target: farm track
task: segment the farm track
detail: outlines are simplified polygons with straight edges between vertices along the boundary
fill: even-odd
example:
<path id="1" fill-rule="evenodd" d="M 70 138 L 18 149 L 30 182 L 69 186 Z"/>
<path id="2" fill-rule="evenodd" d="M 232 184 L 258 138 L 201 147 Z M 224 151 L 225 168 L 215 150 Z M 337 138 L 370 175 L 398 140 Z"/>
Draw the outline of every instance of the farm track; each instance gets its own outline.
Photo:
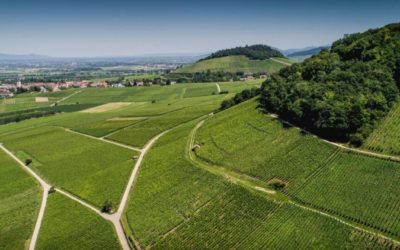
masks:
<path id="1" fill-rule="evenodd" d="M 153 138 L 145 145 L 143 149 L 138 149 L 122 144 L 95 137 L 67 129 L 65 129 L 66 131 L 113 144 L 136 151 L 140 151 L 140 155 L 136 162 L 131 174 L 127 185 L 117 211 L 112 214 L 103 213 L 96 208 L 70 193 L 59 188 L 55 188 L 55 191 L 91 210 L 104 219 L 112 223 L 120 243 L 123 250 L 130 250 L 131 248 L 124 230 L 121 219 L 124 210 L 128 201 L 130 192 L 132 188 L 137 175 L 138 171 L 146 153 L 159 138 L 166 133 L 170 131 L 168 129 Z M 48 197 L 51 186 L 47 183 L 31 169 L 27 166 L 17 157 L 0 143 L 0 148 L 13 159 L 25 170 L 39 182 L 43 190 L 43 197 L 39 213 L 33 234 L 29 246 L 29 250 L 34 250 L 36 245 L 40 230 L 44 215 Z"/>
<path id="2" fill-rule="evenodd" d="M 357 230 L 376 236 L 383 239 L 391 241 L 397 245 L 400 245 L 400 241 L 397 240 L 380 233 L 359 226 L 355 224 L 342 219 L 336 216 L 305 205 L 296 202 L 290 199 L 290 197 L 286 197 L 287 199 L 285 202 L 302 209 L 312 212 L 317 213 L 323 216 L 328 217 Z M 197 130 L 203 125 L 207 118 L 205 118 L 196 125 L 191 133 L 189 138 L 187 150 L 189 155 L 188 159 L 195 164 L 209 165 L 208 163 L 203 161 L 199 162 L 190 152 L 194 144 Z M 271 197 L 278 195 L 278 193 L 270 191 L 258 186 L 254 183 L 249 183 L 244 176 L 242 180 L 237 180 L 233 181 L 234 184 L 249 188 L 266 194 Z M 340 144 L 338 144 L 324 140 L 329 143 L 345 149 L 351 149 L 344 146 Z M 230 180 L 231 176 L 222 176 Z M 206 170 L 214 174 L 218 174 L 213 171 Z M 276 116 L 270 115 L 278 119 L 280 119 Z M 213 168 L 213 166 L 208 166 L 208 168 Z M 293 126 L 289 123 L 286 124 Z M 239 178 L 236 175 L 235 178 Z M 316 135 L 309 133 L 314 136 Z M 303 132 L 310 133 L 305 131 Z"/>
<path id="3" fill-rule="evenodd" d="M 142 149 L 134 147 L 124 144 L 120 143 L 107 139 L 103 137 L 97 137 L 86 134 L 79 132 L 63 127 L 59 127 L 59 128 L 63 128 L 66 132 L 68 132 L 76 134 L 90 138 L 96 140 L 108 143 L 121 147 L 139 152 L 142 152 Z"/>
<path id="4" fill-rule="evenodd" d="M 324 142 L 335 146 L 339 148 L 344 150 L 349 151 L 360 154 L 385 160 L 389 160 L 393 161 L 400 162 L 400 157 L 372 152 L 371 151 L 354 148 L 349 147 L 343 144 L 333 142 L 322 138 L 316 135 L 309 131 L 299 127 L 285 120 L 281 119 L 278 115 L 273 114 L 269 114 L 267 115 L 275 119 L 276 119 L 282 123 L 286 124 L 294 128 L 295 128 L 304 133 L 306 133 Z"/>
<path id="5" fill-rule="evenodd" d="M 82 90 L 79 90 L 79 91 L 72 93 L 72 94 L 65 97 L 61 99 L 50 105 L 51 106 L 55 106 L 55 105 L 64 101 L 68 99 L 77 94 L 82 92 Z"/>

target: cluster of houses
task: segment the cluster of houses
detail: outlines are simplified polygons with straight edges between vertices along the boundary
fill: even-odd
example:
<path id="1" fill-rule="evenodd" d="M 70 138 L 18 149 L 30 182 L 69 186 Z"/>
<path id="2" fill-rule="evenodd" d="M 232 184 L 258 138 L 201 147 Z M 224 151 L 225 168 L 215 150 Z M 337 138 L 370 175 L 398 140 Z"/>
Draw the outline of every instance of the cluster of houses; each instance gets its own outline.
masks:
<path id="1" fill-rule="evenodd" d="M 57 83 L 49 82 L 51 83 L 42 83 L 44 82 L 36 83 L 22 84 L 19 80 L 17 83 L 13 84 L 0 85 L 0 98 L 10 98 L 14 97 L 14 94 L 19 92 L 34 91 L 45 93 L 46 92 L 54 92 L 69 88 L 83 88 L 94 87 L 103 88 L 108 87 L 107 82 L 103 81 L 92 82 L 88 81 L 67 82 Z"/>

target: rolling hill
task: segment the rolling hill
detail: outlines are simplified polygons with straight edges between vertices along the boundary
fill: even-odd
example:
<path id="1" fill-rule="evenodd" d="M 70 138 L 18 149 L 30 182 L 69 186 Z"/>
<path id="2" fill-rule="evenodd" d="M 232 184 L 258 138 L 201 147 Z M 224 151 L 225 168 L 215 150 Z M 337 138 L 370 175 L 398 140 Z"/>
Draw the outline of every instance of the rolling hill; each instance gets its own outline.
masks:
<path id="1" fill-rule="evenodd" d="M 276 72 L 287 65 L 277 60 L 270 59 L 264 60 L 251 60 L 245 56 L 240 55 L 238 56 L 229 56 L 204 60 L 198 62 L 194 64 L 189 65 L 176 70 L 174 73 L 194 73 L 210 71 L 213 72 L 218 72 L 220 71 L 234 73 L 239 72 L 248 73 L 246 74 L 266 72 L 271 73 Z"/>

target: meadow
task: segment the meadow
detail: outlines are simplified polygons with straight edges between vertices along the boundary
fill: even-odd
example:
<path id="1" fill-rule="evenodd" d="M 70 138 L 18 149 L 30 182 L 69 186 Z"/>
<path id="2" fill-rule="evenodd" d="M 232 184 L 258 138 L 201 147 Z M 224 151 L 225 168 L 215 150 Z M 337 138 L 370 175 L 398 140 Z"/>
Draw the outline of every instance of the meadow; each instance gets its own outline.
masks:
<path id="1" fill-rule="evenodd" d="M 38 183 L 31 177 L 13 160 L 0 149 L 0 218 L 0 249 L 25 249 L 29 244 L 29 240 L 32 234 L 40 204 L 42 191 Z"/>
<path id="2" fill-rule="evenodd" d="M 225 57 L 210 59 L 198 62 L 194 64 L 188 65 L 176 70 L 175 73 L 188 73 L 205 72 L 209 70 L 213 72 L 221 71 L 234 73 L 236 72 L 253 73 L 264 72 L 273 73 L 286 66 L 286 65 L 269 59 L 267 60 L 251 60 L 244 56 L 228 56 Z"/>
<path id="3" fill-rule="evenodd" d="M 0 138 L 1 141 L 23 161 L 30 159 L 32 160 L 30 167 L 52 184 L 67 190 L 87 201 L 99 207 L 102 206 L 105 201 L 110 200 L 114 205 L 118 203 L 128 179 L 129 175 L 134 163 L 132 159 L 138 153 L 127 149 L 72 133 L 60 128 L 47 126 L 28 130 L 18 133 L 8 135 Z"/>
<path id="4" fill-rule="evenodd" d="M 115 234 L 112 224 L 81 205 L 57 193 L 52 193 L 49 197 L 36 248 L 41 250 L 64 249 L 122 249 Z"/>

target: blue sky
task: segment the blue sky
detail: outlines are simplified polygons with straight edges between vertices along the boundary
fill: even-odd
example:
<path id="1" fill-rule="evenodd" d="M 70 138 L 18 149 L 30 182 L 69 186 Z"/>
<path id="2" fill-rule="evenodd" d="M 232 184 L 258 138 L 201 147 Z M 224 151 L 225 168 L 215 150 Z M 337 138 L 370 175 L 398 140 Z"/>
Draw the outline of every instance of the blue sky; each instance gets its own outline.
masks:
<path id="1" fill-rule="evenodd" d="M 284 49 L 328 44 L 348 33 L 352 33 L 378 27 L 393 22 L 400 22 L 400 1 L 396 0 L 367 1 L 353 0 L 320 1 L 268 0 L 260 1 L 251 0 L 241 1 L 235 0 L 171 1 L 99 0 L 77 0 L 61 1 L 38 0 L 32 1 L 15 0 L 2 2 L 0 8 L 0 53 L 10 53 L 17 54 L 34 53 L 55 56 L 128 56 L 144 54 L 171 53 L 193 53 L 213 51 L 218 49 L 248 44 L 261 43 Z"/>

